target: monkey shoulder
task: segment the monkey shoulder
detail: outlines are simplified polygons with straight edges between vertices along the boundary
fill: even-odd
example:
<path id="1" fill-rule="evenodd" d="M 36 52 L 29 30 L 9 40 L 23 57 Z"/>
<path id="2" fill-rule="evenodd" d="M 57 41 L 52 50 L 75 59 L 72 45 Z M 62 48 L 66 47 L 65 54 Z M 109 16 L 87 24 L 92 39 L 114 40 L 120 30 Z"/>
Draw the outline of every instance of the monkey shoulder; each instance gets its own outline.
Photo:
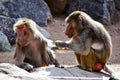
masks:
<path id="1" fill-rule="evenodd" d="M 93 35 L 93 30 L 89 28 L 87 28 L 83 29 L 83 30 L 79 32 L 78 36 L 73 37 L 73 41 L 79 41 L 77 40 L 81 41 L 85 41 L 89 39 L 92 39 Z"/>
<path id="2" fill-rule="evenodd" d="M 80 31 L 79 36 L 80 37 L 89 37 L 87 36 L 91 37 L 94 33 L 92 29 L 90 28 L 84 28 L 84 29 Z"/>

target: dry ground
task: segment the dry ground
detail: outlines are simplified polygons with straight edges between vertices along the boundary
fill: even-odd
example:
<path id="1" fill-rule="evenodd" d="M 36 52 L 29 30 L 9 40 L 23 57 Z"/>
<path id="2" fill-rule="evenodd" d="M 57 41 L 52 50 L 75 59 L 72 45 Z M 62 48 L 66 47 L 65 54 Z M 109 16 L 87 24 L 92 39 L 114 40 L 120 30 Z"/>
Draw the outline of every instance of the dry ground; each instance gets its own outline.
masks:
<path id="1" fill-rule="evenodd" d="M 111 56 L 108 62 L 108 64 L 116 70 L 119 69 L 120 71 L 120 26 L 119 28 L 120 22 L 117 23 L 113 25 L 104 26 L 106 27 L 106 28 L 109 32 L 112 38 L 113 47 L 113 51 Z M 61 40 L 65 41 L 69 39 L 64 35 L 65 25 L 66 27 L 66 25 L 64 21 L 64 16 L 56 16 L 58 17 L 54 17 L 54 21 L 51 23 L 49 23 L 47 27 L 44 28 L 51 34 L 51 39 L 55 41 L 56 40 Z M 64 51 L 57 50 L 56 53 L 58 59 L 60 63 L 60 64 L 67 65 L 74 65 L 76 64 L 75 57 L 73 53 L 73 51 L 68 50 L 70 51 L 62 50 Z M 10 52 L 0 52 L 0 62 L 13 62 L 13 58 L 14 52 L 15 50 L 13 46 L 13 50 Z"/>

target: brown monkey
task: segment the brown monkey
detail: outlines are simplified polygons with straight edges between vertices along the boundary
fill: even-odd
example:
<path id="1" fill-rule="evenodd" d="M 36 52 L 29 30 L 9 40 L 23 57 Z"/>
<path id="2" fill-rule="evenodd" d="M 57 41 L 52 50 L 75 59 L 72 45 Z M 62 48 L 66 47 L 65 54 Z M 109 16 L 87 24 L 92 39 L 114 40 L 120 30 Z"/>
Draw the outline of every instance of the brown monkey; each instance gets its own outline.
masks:
<path id="1" fill-rule="evenodd" d="M 101 69 L 103 69 L 110 73 L 111 76 L 113 76 L 113 72 L 106 64 L 112 51 L 112 47 L 111 38 L 109 34 L 106 30 L 102 24 L 94 20 L 88 15 L 85 13 L 81 11 L 75 11 L 71 13 L 65 20 L 68 25 L 65 31 L 65 33 L 70 39 L 70 40 L 65 42 L 61 41 L 56 41 L 55 43 L 57 47 L 67 47 L 75 51 L 75 55 L 78 63 L 81 68 L 91 71 L 101 71 Z"/>
<path id="2" fill-rule="evenodd" d="M 16 64 L 18 66 L 28 71 L 32 71 L 34 67 L 49 66 L 47 65 L 54 64 L 57 68 L 59 65 L 57 61 L 53 50 L 52 49 L 52 41 L 44 37 L 41 33 L 37 28 L 37 24 L 32 20 L 30 19 L 23 18 L 19 19 L 14 25 L 13 28 L 16 33 L 17 33 L 17 37 L 16 41 L 17 45 L 14 58 L 15 58 Z"/>

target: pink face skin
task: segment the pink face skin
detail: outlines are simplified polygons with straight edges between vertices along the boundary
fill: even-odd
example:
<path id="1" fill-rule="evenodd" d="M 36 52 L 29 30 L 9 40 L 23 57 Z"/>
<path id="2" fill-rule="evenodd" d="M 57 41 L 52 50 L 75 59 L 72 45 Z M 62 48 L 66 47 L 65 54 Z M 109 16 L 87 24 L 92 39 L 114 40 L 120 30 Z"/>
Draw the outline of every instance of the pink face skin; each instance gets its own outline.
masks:
<path id="1" fill-rule="evenodd" d="M 30 37 L 26 34 L 28 34 L 27 31 L 28 33 L 28 29 L 26 24 L 21 24 L 23 25 L 18 26 L 16 32 L 17 30 L 17 41 L 19 45 L 24 46 L 28 37 Z"/>
<path id="2" fill-rule="evenodd" d="M 73 29 L 72 25 L 68 24 L 68 25 L 64 33 L 66 33 L 64 34 L 68 36 L 68 38 L 71 38 L 74 34 L 73 35 L 74 31 L 74 27 Z"/>

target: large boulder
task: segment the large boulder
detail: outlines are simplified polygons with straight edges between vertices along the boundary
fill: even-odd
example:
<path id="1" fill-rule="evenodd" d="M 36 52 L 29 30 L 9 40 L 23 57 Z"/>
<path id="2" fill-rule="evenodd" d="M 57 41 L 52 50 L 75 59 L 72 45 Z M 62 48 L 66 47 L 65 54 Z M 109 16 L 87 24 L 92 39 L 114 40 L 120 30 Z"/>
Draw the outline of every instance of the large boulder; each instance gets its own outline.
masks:
<path id="1" fill-rule="evenodd" d="M 12 45 L 13 44 L 15 43 L 15 36 L 16 34 L 14 33 L 12 27 L 13 29 L 13 25 L 18 18 L 29 18 L 33 20 L 41 27 L 43 27 L 47 25 L 47 21 L 49 21 L 52 17 L 52 16 L 49 9 L 47 5 L 44 1 L 45 0 L 0 0 L 0 29 L 6 36 L 7 34 L 8 39 Z M 44 33 L 43 30 L 42 32 Z"/>
<path id="2" fill-rule="evenodd" d="M 68 4 L 67 7 L 68 5 L 66 12 L 67 10 L 67 14 L 69 14 L 74 11 L 76 10 L 80 10 L 85 12 L 89 14 L 92 18 L 98 21 L 103 23 L 104 24 L 109 24 L 114 23 L 118 21 L 119 21 L 119 15 L 116 9 L 115 10 L 115 5 L 113 0 L 79 0 L 73 1 L 75 0 L 69 0 Z"/>
<path id="3" fill-rule="evenodd" d="M 4 16 L 0 16 L 0 31 L 1 31 L 7 36 L 10 43 L 13 44 L 15 43 L 15 37 L 16 35 L 13 31 L 13 25 L 15 21 L 15 19 L 6 17 Z"/>
<path id="4" fill-rule="evenodd" d="M 7 38 L 7 36 L 0 31 L 0 51 L 11 51 L 12 48 Z"/>
<path id="5" fill-rule="evenodd" d="M 5 1 L 1 1 L 1 2 L 4 6 L 5 7 L 6 15 L 10 17 L 11 18 L 19 18 L 24 17 L 29 18 L 35 21 L 38 25 L 43 26 L 47 25 L 47 20 L 51 18 L 52 17 L 49 9 L 47 5 L 44 1 L 45 0 L 9 0 Z"/>

